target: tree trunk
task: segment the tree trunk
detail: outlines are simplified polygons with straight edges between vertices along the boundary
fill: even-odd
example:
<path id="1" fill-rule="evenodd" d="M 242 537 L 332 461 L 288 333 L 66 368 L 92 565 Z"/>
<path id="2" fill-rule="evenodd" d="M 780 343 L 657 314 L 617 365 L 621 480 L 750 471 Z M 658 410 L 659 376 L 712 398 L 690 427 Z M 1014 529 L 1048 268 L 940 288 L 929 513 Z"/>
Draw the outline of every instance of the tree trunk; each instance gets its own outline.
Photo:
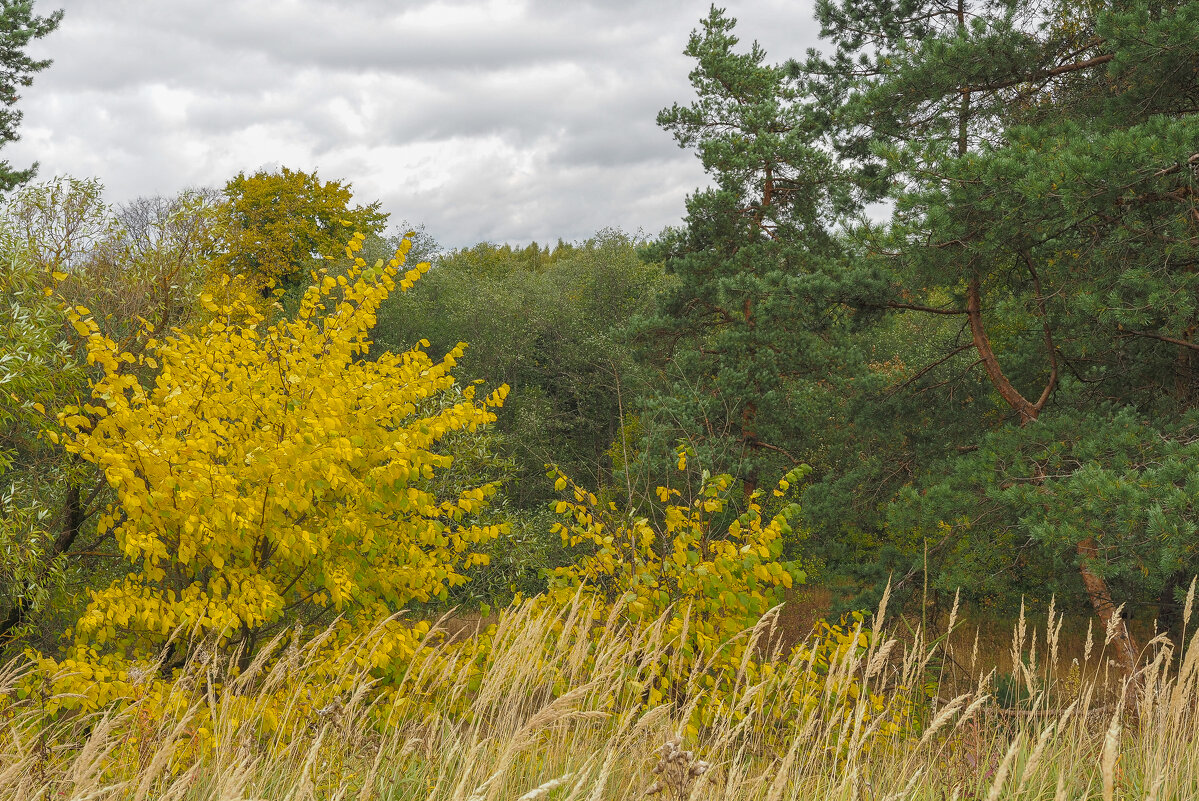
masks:
<path id="1" fill-rule="evenodd" d="M 68 488 L 64 501 L 62 522 L 57 536 L 46 556 L 47 566 L 63 554 L 69 549 L 77 538 L 86 517 L 78 484 L 71 483 Z M 0 622 L 0 646 L 11 632 L 25 623 L 31 606 L 30 598 L 37 588 L 29 583 L 19 596 L 16 604 Z"/>
<path id="2" fill-rule="evenodd" d="M 1017 412 L 1022 427 L 1037 419 L 1056 383 L 1056 360 L 1052 351 L 1053 345 L 1047 329 L 1046 335 L 1051 359 L 1051 374 L 1044 391 L 1036 403 L 1031 402 L 1021 394 L 1005 375 L 992 348 L 982 320 L 979 277 L 975 274 L 968 285 L 967 296 L 967 315 L 974 343 L 991 383 L 1007 404 Z M 1087 561 L 1099 558 L 1097 541 L 1092 537 L 1078 543 L 1079 569 L 1086 592 L 1105 630 L 1113 625 L 1117 651 L 1116 658 L 1125 674 L 1130 678 L 1135 675 L 1139 654 L 1139 649 L 1123 618 L 1112 622 L 1112 617 L 1116 608 L 1109 588 L 1104 578 L 1093 571 Z"/>
<path id="3" fill-rule="evenodd" d="M 1093 572 L 1088 562 L 1099 558 L 1098 544 L 1094 538 L 1090 537 L 1077 544 L 1077 552 L 1079 556 L 1079 567 L 1087 593 L 1094 608 L 1104 626 L 1105 640 L 1107 631 L 1112 631 L 1116 652 L 1116 659 L 1128 678 L 1135 676 L 1139 657 L 1139 648 L 1125 620 L 1115 614 L 1117 609 L 1105 580 L 1099 575 Z"/>
<path id="4" fill-rule="evenodd" d="M 747 501 L 757 489 L 759 480 L 757 463 L 755 457 L 756 452 L 759 448 L 755 429 L 757 410 L 756 403 L 750 399 L 742 410 L 742 442 L 749 459 L 749 465 L 744 475 L 743 492 Z"/>
<path id="5" fill-rule="evenodd" d="M 1017 412 L 1021 427 L 1036 419 L 1042 407 L 1029 401 L 1021 394 L 1004 374 L 992 347 L 982 320 L 980 280 L 976 273 L 968 284 L 967 297 L 967 315 L 974 344 L 990 381 L 1005 402 Z"/>

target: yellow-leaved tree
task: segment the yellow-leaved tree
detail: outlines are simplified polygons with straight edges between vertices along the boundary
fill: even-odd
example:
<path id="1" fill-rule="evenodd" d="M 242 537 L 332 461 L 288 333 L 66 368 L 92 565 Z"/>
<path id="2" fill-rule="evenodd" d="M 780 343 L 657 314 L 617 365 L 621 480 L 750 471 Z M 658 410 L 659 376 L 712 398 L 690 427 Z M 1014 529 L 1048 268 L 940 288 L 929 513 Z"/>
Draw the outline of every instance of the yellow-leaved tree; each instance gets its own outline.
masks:
<path id="1" fill-rule="evenodd" d="M 310 265 L 341 250 L 350 240 L 353 233 L 380 234 L 386 225 L 387 215 L 379 210 L 379 201 L 363 206 L 352 205 L 352 186 L 335 180 L 322 181 L 315 172 L 309 173 L 284 167 L 278 172 L 259 171 L 250 176 L 241 173 L 229 181 L 223 191 L 227 200 L 220 210 L 220 235 L 223 245 L 214 265 L 220 271 L 241 276 L 255 288 L 262 289 L 303 277 Z"/>
<path id="2" fill-rule="evenodd" d="M 104 369 L 87 406 L 68 409 L 62 418 L 67 450 L 100 467 L 118 498 L 99 526 L 111 534 L 129 566 L 128 574 L 96 593 L 74 629 L 74 646 L 60 667 L 76 671 L 85 708 L 128 696 L 137 671 L 156 664 L 163 674 L 187 658 L 187 646 L 172 646 L 159 664 L 167 639 L 241 653 L 244 665 L 270 634 L 299 622 L 329 622 L 341 614 L 340 629 L 352 638 L 412 602 L 444 597 L 449 587 L 465 581 L 463 569 L 486 560 L 475 548 L 501 533 L 501 526 L 480 523 L 479 512 L 495 488 L 491 484 L 455 490 L 445 476 L 453 458 L 446 440 L 491 422 L 508 388 L 477 400 L 471 387 L 458 386 L 450 372 L 464 344 L 437 362 L 420 349 L 365 359 L 378 305 L 397 286 L 406 290 L 429 266 L 423 263 L 400 275 L 408 240 L 393 259 L 368 268 L 360 257 L 346 276 L 319 275 L 305 293 L 297 317 L 267 326 L 252 297 L 233 295 L 227 302 L 201 297 L 213 318 L 196 333 L 173 332 L 135 356 L 121 352 L 80 306 L 70 311 L 71 322 L 86 341 L 89 360 Z M 377 646 L 376 659 L 404 662 L 428 626 L 393 626 Z M 363 237 L 355 235 L 346 254 L 355 257 Z"/>

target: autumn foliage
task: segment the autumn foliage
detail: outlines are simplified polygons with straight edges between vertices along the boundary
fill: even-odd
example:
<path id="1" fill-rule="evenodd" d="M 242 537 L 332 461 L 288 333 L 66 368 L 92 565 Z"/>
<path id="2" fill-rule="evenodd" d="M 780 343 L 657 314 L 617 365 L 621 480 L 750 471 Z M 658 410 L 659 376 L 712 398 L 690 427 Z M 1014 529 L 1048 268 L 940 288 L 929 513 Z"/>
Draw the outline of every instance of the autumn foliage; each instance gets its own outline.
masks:
<path id="1" fill-rule="evenodd" d="M 703 476 L 698 493 L 687 499 L 681 490 L 658 486 L 659 519 L 622 513 L 613 503 L 605 503 L 558 471 L 552 473 L 556 488 L 568 496 L 554 505 L 560 520 L 554 527 L 575 556 L 574 563 L 553 570 L 542 605 L 565 607 L 583 597 L 591 600 L 596 618 L 606 620 L 595 636 L 604 639 L 618 625 L 647 638 L 659 637 L 668 645 L 637 689 L 648 707 L 671 702 L 686 708 L 685 732 L 690 738 L 715 725 L 741 725 L 765 739 L 787 729 L 774 729 L 780 722 L 795 723 L 819 710 L 825 719 L 839 720 L 855 714 L 862 721 L 881 716 L 871 736 L 884 739 L 903 731 L 912 709 L 902 692 L 890 699 L 870 692 L 860 677 L 829 670 L 831 666 L 872 653 L 877 644 L 860 613 L 846 624 L 822 623 L 812 637 L 796 646 L 770 639 L 769 632 L 786 589 L 804 582 L 807 576 L 799 562 L 785 559 L 785 539 L 800 535 L 792 526 L 801 509 L 789 496 L 809 470 L 803 465 L 787 473 L 769 493 L 756 489 L 747 500 L 730 475 Z M 748 689 L 770 711 L 754 722 L 732 699 Z M 678 470 L 687 470 L 686 452 L 679 450 Z M 733 499 L 746 502 L 739 514 Z"/>
<path id="2" fill-rule="evenodd" d="M 353 196 L 350 185 L 336 180 L 322 181 L 318 174 L 284 168 L 274 173 L 261 171 L 249 176 L 242 173 L 230 180 L 224 189 L 226 201 L 222 209 L 223 242 L 216 266 L 220 269 L 246 278 L 253 287 L 261 289 L 288 280 L 303 281 L 305 267 L 337 253 L 349 243 L 354 232 L 369 234 L 381 232 L 388 216 L 380 211 L 378 202 L 362 206 L 351 206 Z"/>
<path id="3" fill-rule="evenodd" d="M 712 649 L 783 601 L 782 589 L 804 582 L 805 574 L 798 563 L 783 558 L 784 537 L 792 533 L 791 522 L 799 512 L 798 504 L 789 502 L 771 516 L 762 510 L 765 499 L 782 499 L 807 468 L 793 471 L 769 495 L 755 491 L 743 513 L 733 514 L 729 495 L 735 484 L 727 474 L 706 479 L 694 499 L 684 499 L 680 490 L 660 486 L 656 492 L 664 506 L 660 525 L 646 516 L 636 517 L 620 514 L 614 503 L 601 504 L 595 495 L 558 473 L 555 486 L 573 496 L 554 505 L 561 521 L 554 528 L 578 555 L 575 563 L 554 570 L 549 594 L 562 600 L 580 588 L 622 605 L 627 615 L 635 619 L 655 618 L 672 605 L 689 608 L 696 618 L 692 635 L 699 649 Z M 679 466 L 685 467 L 685 456 L 680 456 Z"/>
<path id="4" fill-rule="evenodd" d="M 98 528 L 113 533 L 129 572 L 96 592 L 75 628 L 70 661 L 90 666 L 79 690 L 91 706 L 130 693 L 130 666 L 156 663 L 172 635 L 180 642 L 165 657 L 164 671 L 202 644 L 250 660 L 263 639 L 293 624 L 342 616 L 341 631 L 356 635 L 410 603 L 441 597 L 465 579 L 462 570 L 487 558 L 474 550 L 501 532 L 501 525 L 481 525 L 476 516 L 495 488 L 489 484 L 451 491 L 439 480 L 454 459 L 442 446 L 447 437 L 491 422 L 506 393 L 506 386 L 479 400 L 472 387 L 458 388 L 450 372 L 464 345 L 437 361 L 420 349 L 368 359 L 368 335 L 378 303 L 395 288 L 406 289 L 429 267 L 423 263 L 399 275 L 408 243 L 390 262 L 368 268 L 360 258 L 346 276 L 316 275 L 295 318 L 267 325 L 250 298 L 235 292 L 227 305 L 206 294 L 202 299 L 214 318 L 195 334 L 176 332 L 150 343 L 139 357 L 120 351 L 80 306 L 70 310 L 70 321 L 86 340 L 89 361 L 104 369 L 88 404 L 63 412 L 67 450 L 102 469 L 117 498 Z M 409 655 L 421 631 L 395 628 L 395 636 L 378 645 L 383 658 Z M 346 249 L 352 257 L 362 238 L 356 235 Z"/>
<path id="5" fill-rule="evenodd" d="M 878 733 L 890 737 L 907 713 L 866 692 L 856 676 L 829 676 L 829 666 L 872 646 L 861 620 L 852 628 L 825 627 L 827 636 L 774 655 L 741 634 L 759 623 L 805 573 L 782 555 L 798 506 L 787 497 L 807 468 L 790 472 L 770 494 L 758 490 L 745 498 L 730 476 L 706 477 L 693 499 L 663 486 L 654 517 L 631 517 L 557 472 L 555 486 L 574 497 L 556 503 L 557 531 L 573 561 L 551 572 L 548 593 L 467 639 L 443 645 L 425 620 L 400 618 L 405 606 L 445 598 L 473 566 L 487 563 L 480 547 L 508 531 L 482 515 L 495 485 L 476 486 L 453 474 L 453 440 L 493 421 L 507 387 L 482 400 L 450 374 L 465 344 L 435 362 L 420 346 L 401 354 L 368 354 L 377 305 L 394 289 L 407 290 L 429 267 L 423 263 L 400 274 L 408 241 L 390 262 L 370 267 L 357 255 L 363 235 L 354 235 L 345 252 L 355 263 L 344 276 L 316 272 L 295 317 L 267 325 L 259 295 L 235 280 L 200 298 L 211 319 L 192 334 L 177 329 L 136 355 L 121 351 L 80 305 L 67 314 L 100 371 L 89 403 L 65 408 L 59 421 L 67 451 L 99 468 L 117 497 L 97 528 L 113 535 L 128 568 L 105 588 L 92 591 L 64 659 L 41 658 L 35 680 L 52 689 L 51 705 L 93 710 L 135 702 L 150 716 L 171 715 L 195 702 L 185 678 L 215 663 L 231 672 L 215 686 L 227 708 L 258 721 L 263 733 L 290 739 L 304 719 L 372 683 L 374 726 L 436 698 L 425 664 L 483 690 L 492 679 L 507 619 L 534 610 L 549 622 L 570 609 L 527 656 L 557 675 L 556 654 L 567 640 L 588 651 L 581 664 L 592 671 L 603 639 L 613 632 L 659 639 L 658 654 L 604 703 L 682 706 L 689 734 L 746 717 L 731 700 L 752 684 L 758 693 L 788 698 L 754 727 L 765 738 L 771 727 L 812 713 L 890 715 Z M 208 712 L 196 718 L 196 736 L 171 759 L 183 766 L 203 752 L 214 728 Z M 440 699 L 422 714 L 470 717 L 468 698 Z M 302 651 L 311 671 L 301 687 L 291 685 L 285 665 Z M 274 677 L 250 701 L 242 697 L 266 665 Z M 561 673 L 552 683 L 564 693 L 575 678 Z M 316 623 L 326 625 L 318 636 L 304 635 Z"/>

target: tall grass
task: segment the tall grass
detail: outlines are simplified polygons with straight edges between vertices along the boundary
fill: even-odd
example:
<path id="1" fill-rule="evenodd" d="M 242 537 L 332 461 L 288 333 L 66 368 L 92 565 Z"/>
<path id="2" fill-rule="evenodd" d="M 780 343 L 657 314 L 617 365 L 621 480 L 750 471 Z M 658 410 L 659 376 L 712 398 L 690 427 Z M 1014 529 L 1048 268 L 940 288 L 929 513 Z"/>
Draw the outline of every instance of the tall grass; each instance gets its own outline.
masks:
<path id="1" fill-rule="evenodd" d="M 456 646 L 432 636 L 410 666 L 402 686 L 411 703 L 394 706 L 383 726 L 368 674 L 348 661 L 352 690 L 317 708 L 305 696 L 309 682 L 328 678 L 313 649 L 295 648 L 259 660 L 246 675 L 228 676 L 228 664 L 210 656 L 189 664 L 176 681 L 194 702 L 151 715 L 145 703 L 88 715 L 44 711 L 50 699 L 30 677 L 31 663 L 18 660 L 0 669 L 0 797 L 7 799 L 443 799 L 457 801 L 557 799 L 907 799 L 1199 798 L 1199 635 L 1182 654 L 1162 635 L 1147 646 L 1146 666 L 1131 683 L 1108 664 L 1101 631 L 1073 670 L 1055 665 L 1060 619 L 1051 611 L 1045 626 L 1035 628 L 1022 617 L 1012 638 L 1013 680 L 1021 683 L 1022 704 L 997 706 L 992 675 L 981 675 L 949 698 L 934 687 L 947 647 L 960 665 L 970 665 L 971 634 L 959 632 L 928 646 L 921 631 L 902 640 L 877 635 L 866 648 L 852 648 L 829 664 L 826 677 L 853 679 L 865 690 L 903 698 L 880 714 L 863 691 L 855 702 L 821 704 L 800 717 L 776 715 L 790 702 L 789 687 L 812 675 L 801 652 L 783 651 L 769 615 L 741 636 L 754 641 L 754 655 L 775 660 L 775 673 L 757 682 L 742 680 L 728 691 L 724 711 L 711 724 L 687 735 L 686 724 L 706 691 L 701 670 L 674 676 L 671 702 L 647 709 L 640 691 L 661 670 L 680 666 L 661 624 L 639 629 L 593 619 L 594 609 L 581 600 L 562 610 L 524 604 L 502 614 L 483 670 L 450 656 Z M 283 724 L 264 730 L 259 716 L 269 703 Z M 887 737 L 887 723 L 902 723 L 903 731 Z M 19 686 L 34 690 L 18 699 Z"/>

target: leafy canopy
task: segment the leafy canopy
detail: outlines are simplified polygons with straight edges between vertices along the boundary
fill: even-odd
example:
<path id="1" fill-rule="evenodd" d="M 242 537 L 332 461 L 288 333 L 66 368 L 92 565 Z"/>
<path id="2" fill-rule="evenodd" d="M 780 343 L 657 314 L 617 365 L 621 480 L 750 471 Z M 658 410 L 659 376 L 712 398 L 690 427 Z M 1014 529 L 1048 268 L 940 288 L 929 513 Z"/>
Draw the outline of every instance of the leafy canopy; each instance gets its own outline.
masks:
<path id="1" fill-rule="evenodd" d="M 423 263 L 398 276 L 407 242 L 390 262 L 367 269 L 361 258 L 347 276 L 324 276 L 306 290 L 296 319 L 266 326 L 252 299 L 241 295 L 223 306 L 207 294 L 201 298 L 215 317 L 196 334 L 175 332 L 135 357 L 116 348 L 81 306 L 71 310 L 70 322 L 87 341 L 88 359 L 104 369 L 87 405 L 66 408 L 61 423 L 71 432 L 65 448 L 101 468 L 118 499 L 98 527 L 112 533 L 129 567 L 128 574 L 92 595 L 88 608 L 75 627 L 73 659 L 106 667 L 108 683 L 88 692 L 92 703 L 123 694 L 124 667 L 130 659 L 154 659 L 176 627 L 225 649 L 240 647 L 245 659 L 255 651 L 260 635 L 335 611 L 345 617 L 347 634 L 386 618 L 407 603 L 446 596 L 448 588 L 466 580 L 461 570 L 484 558 L 471 550 L 499 534 L 502 527 L 479 524 L 473 519 L 495 487 L 484 485 L 446 494 L 437 480 L 454 460 L 441 444 L 451 433 L 490 424 L 508 389 L 502 387 L 481 401 L 449 373 L 466 346 L 461 343 L 438 362 L 419 348 L 364 360 L 377 306 L 397 285 L 406 290 L 429 266 Z M 413 629 L 381 645 L 384 654 L 410 653 Z M 346 249 L 352 255 L 363 237 L 356 235 Z"/>
<path id="2" fill-rule="evenodd" d="M 801 389 L 825 377 L 846 355 L 837 351 L 845 316 L 829 312 L 840 301 L 876 292 L 874 277 L 835 259 L 842 246 L 825 225 L 851 201 L 840 189 L 837 166 L 819 140 L 820 118 L 797 82 L 781 67 L 769 64 L 757 43 L 743 49 L 733 31 L 735 21 L 714 6 L 683 52 L 697 62 L 689 77 L 696 94 L 690 105 L 665 108 L 656 119 L 683 147 L 694 148 L 714 184 L 687 197 L 685 225 L 665 231 L 647 252 L 678 279 L 660 296 L 656 315 L 644 322 L 643 333 L 649 357 L 661 363 L 660 389 L 644 405 L 643 418 L 653 453 L 664 453 L 663 440 L 684 440 L 714 471 L 734 473 L 752 493 L 760 473 L 778 473 L 808 459 L 808 444 L 815 435 Z"/>
<path id="3" fill-rule="evenodd" d="M 54 300 L 43 293 L 48 279 L 10 226 L 0 221 L 0 343 L 0 648 L 18 632 L 29 612 L 47 607 L 54 588 L 61 586 L 62 570 L 51 559 L 62 538 L 56 528 L 59 497 L 69 471 L 59 452 L 37 433 L 46 425 L 46 408 L 74 397 L 85 385 L 82 374 L 61 336 L 62 316 Z"/>
<path id="4" fill-rule="evenodd" d="M 315 172 L 294 171 L 285 167 L 276 173 L 261 171 L 249 176 L 240 173 L 226 184 L 224 191 L 227 202 L 224 225 L 224 253 L 218 260 L 218 267 L 228 272 L 245 276 L 254 287 L 261 289 L 292 279 L 321 258 L 339 253 L 349 242 L 355 231 L 368 235 L 382 233 L 388 216 L 379 210 L 379 201 L 364 206 L 352 205 L 351 185 L 340 181 L 322 181 Z"/>

